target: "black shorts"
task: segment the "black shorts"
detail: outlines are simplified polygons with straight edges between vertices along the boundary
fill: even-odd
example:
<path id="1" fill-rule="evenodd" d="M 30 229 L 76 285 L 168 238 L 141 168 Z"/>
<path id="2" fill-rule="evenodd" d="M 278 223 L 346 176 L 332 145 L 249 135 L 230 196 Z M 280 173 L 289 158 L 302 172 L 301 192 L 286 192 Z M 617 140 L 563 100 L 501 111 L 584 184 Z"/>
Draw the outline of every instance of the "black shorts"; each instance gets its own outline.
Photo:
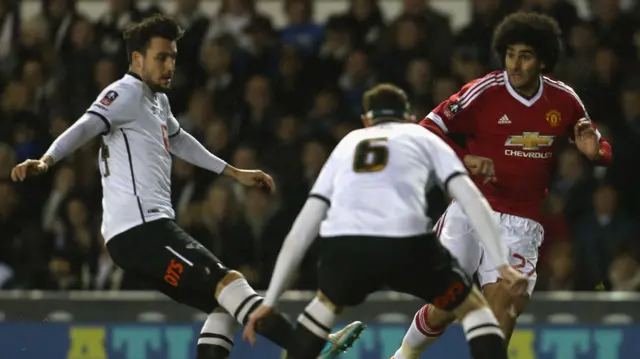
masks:
<path id="1" fill-rule="evenodd" d="M 213 254 L 179 227 L 173 220 L 161 219 L 139 225 L 113 237 L 107 243 L 107 248 L 115 264 L 124 270 L 127 275 L 133 275 L 176 301 L 200 310 L 208 314 L 212 312 L 218 305 L 215 295 L 218 282 L 230 271 Z"/>
<path id="2" fill-rule="evenodd" d="M 473 287 L 472 279 L 461 269 L 456 259 L 440 244 L 435 235 L 429 234 L 420 236 L 404 238 L 370 237 L 355 236 L 323 238 L 319 272 L 319 288 L 336 306 L 354 306 L 363 302 L 369 294 L 387 288 L 395 291 L 413 295 L 446 310 L 452 310 L 462 303 Z"/>

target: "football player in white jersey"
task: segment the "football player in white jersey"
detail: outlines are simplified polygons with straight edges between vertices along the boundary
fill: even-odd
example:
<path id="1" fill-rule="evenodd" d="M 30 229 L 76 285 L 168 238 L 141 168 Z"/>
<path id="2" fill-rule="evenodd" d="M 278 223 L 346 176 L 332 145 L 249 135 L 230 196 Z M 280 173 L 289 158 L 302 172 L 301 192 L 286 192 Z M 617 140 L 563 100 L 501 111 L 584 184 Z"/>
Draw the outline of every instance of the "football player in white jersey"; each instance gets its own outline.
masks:
<path id="1" fill-rule="evenodd" d="M 259 170 L 243 170 L 232 167 L 208 151 L 182 128 L 171 112 L 166 92 L 170 89 L 177 55 L 177 42 L 184 32 L 173 19 L 160 15 L 155 15 L 129 28 L 125 33 L 130 65 L 129 71 L 124 77 L 105 88 L 83 117 L 56 139 L 41 159 L 25 161 L 13 168 L 11 176 L 14 181 L 23 181 L 28 177 L 46 173 L 53 165 L 96 136 L 102 135 L 103 144 L 99 154 L 103 191 L 103 214 L 102 233 L 113 261 L 126 272 L 139 278 L 176 301 L 198 309 L 208 314 L 198 342 L 197 359 L 223 359 L 229 356 L 237 323 L 243 324 L 262 301 L 239 272 L 227 268 L 211 253 L 176 225 L 170 199 L 172 154 L 197 166 L 234 179 L 245 185 L 275 188 L 271 177 Z M 287 350 L 294 327 L 282 316 L 272 316 L 259 333 Z M 330 344 L 321 358 L 332 358 L 351 345 L 363 328 L 362 323 L 356 322 L 328 338 Z"/>
<path id="2" fill-rule="evenodd" d="M 288 353 L 295 359 L 313 358 L 322 348 L 324 341 L 342 308 L 360 304 L 370 294 L 386 286 L 394 290 L 411 294 L 455 314 L 461 321 L 474 359 L 507 359 L 507 353 L 503 335 L 496 318 L 470 277 L 462 271 L 458 263 L 431 232 L 427 214 L 426 191 L 431 184 L 438 183 L 454 197 L 469 216 L 482 244 L 513 291 L 518 294 L 526 290 L 527 278 L 509 266 L 505 253 L 499 242 L 499 230 L 488 204 L 468 176 L 464 166 L 445 142 L 424 128 L 411 122 L 415 119 L 409 115 L 407 96 L 401 89 L 389 84 L 380 84 L 366 93 L 363 100 L 365 128 L 351 132 L 336 147 L 325 164 L 305 204 L 283 244 L 265 300 L 258 310 L 251 314 L 244 331 L 244 338 L 254 342 L 254 324 L 277 313 L 274 306 L 309 246 L 319 234 L 324 243 L 319 269 L 319 288 L 317 296 L 298 318 L 295 343 Z"/>

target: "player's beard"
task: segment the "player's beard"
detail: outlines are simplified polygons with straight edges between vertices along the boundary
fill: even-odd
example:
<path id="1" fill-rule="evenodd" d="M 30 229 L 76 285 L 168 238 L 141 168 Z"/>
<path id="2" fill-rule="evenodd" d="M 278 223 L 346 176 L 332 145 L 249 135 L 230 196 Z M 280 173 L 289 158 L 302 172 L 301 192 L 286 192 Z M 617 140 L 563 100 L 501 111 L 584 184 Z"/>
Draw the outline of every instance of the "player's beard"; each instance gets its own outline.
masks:
<path id="1" fill-rule="evenodd" d="M 153 92 L 163 93 L 167 93 L 170 89 L 170 85 L 166 86 L 156 82 L 149 80 L 147 81 L 145 81 L 149 87 Z"/>
<path id="2" fill-rule="evenodd" d="M 144 81 L 150 89 L 154 92 L 162 93 L 166 93 L 171 89 L 170 86 L 170 82 L 166 86 L 160 83 L 153 80 L 152 81 L 152 76 L 143 71 L 143 79 Z"/>

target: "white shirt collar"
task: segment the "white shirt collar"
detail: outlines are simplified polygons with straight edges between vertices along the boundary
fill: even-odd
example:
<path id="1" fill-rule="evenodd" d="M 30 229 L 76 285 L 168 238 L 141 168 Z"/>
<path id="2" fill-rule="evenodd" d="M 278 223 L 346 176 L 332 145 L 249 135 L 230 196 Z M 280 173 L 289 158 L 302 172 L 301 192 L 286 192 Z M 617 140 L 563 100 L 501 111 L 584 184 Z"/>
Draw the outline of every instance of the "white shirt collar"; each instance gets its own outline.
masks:
<path id="1" fill-rule="evenodd" d="M 530 107 L 534 105 L 541 97 L 543 92 L 544 86 L 544 81 L 542 77 L 539 78 L 539 88 L 536 94 L 532 98 L 528 99 L 518 94 L 516 90 L 512 87 L 509 81 L 508 76 L 506 71 L 503 71 L 503 76 L 506 87 L 510 95 L 515 99 L 524 105 Z"/>

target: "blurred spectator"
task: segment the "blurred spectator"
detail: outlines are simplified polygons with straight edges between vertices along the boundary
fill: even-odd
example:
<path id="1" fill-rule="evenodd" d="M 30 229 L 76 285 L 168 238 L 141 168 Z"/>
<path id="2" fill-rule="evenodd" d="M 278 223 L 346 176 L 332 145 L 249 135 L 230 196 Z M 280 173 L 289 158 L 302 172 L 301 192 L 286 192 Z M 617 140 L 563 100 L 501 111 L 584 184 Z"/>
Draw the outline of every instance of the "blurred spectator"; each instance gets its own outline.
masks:
<path id="1" fill-rule="evenodd" d="M 66 90 L 66 98 L 59 99 L 67 103 L 73 113 L 80 113 L 86 109 L 86 104 L 91 102 L 97 97 L 98 91 L 104 88 L 101 83 L 94 83 L 95 79 L 94 73 L 98 71 L 94 68 L 101 57 L 100 49 L 96 45 L 95 40 L 94 27 L 92 23 L 87 20 L 82 18 L 78 18 L 71 27 L 71 41 L 69 51 L 63 53 L 59 60 L 56 73 L 63 78 L 63 85 Z M 113 81 L 113 78 L 105 79 L 107 85 Z M 99 72 L 104 72 L 108 75 L 107 69 L 102 68 Z M 86 91 L 97 86 L 97 91 Z"/>
<path id="2" fill-rule="evenodd" d="M 535 11 L 547 14 L 557 20 L 559 25 L 566 40 L 568 34 L 570 34 L 570 30 L 579 20 L 576 7 L 570 1 L 562 0 L 524 0 L 521 9 L 525 11 Z"/>
<path id="3" fill-rule="evenodd" d="M 122 37 L 122 32 L 127 26 L 133 22 L 137 22 L 143 18 L 141 11 L 137 8 L 136 0 L 109 0 L 108 10 L 100 19 L 97 25 L 100 39 L 100 50 L 105 54 L 117 60 L 119 72 L 125 72 L 128 68 L 128 56 L 126 52 L 125 43 Z"/>
<path id="4" fill-rule="evenodd" d="M 559 62 L 556 67 L 556 75 L 561 78 L 568 84 L 573 87 L 580 93 L 584 93 L 589 79 L 594 76 L 595 66 L 594 58 L 598 43 L 595 32 L 589 24 L 581 21 L 568 30 L 568 45 L 566 49 L 567 53 Z"/>
<path id="5" fill-rule="evenodd" d="M 440 77 L 435 79 L 433 86 L 433 93 L 432 102 L 434 106 L 436 106 L 450 97 L 459 91 L 463 84 L 460 83 L 457 78 L 449 76 L 450 77 Z"/>
<path id="6" fill-rule="evenodd" d="M 44 288 L 57 290 L 84 289 L 91 289 L 93 285 L 93 278 L 96 273 L 96 266 L 101 247 L 91 224 L 91 220 L 85 203 L 79 198 L 70 198 L 65 204 L 64 209 L 61 214 L 60 223 L 55 230 L 49 263 L 49 269 L 50 275 Z"/>
<path id="7" fill-rule="evenodd" d="M 257 147 L 263 149 L 272 139 L 272 132 L 273 124 L 277 116 L 275 108 L 272 102 L 273 94 L 271 83 L 268 78 L 261 76 L 254 76 L 247 81 L 244 91 L 244 100 L 236 111 L 236 116 L 232 119 L 230 132 L 233 141 L 255 143 Z"/>
<path id="8" fill-rule="evenodd" d="M 323 37 L 323 30 L 321 26 L 313 22 L 313 9 L 314 3 L 310 0 L 284 0 L 284 11 L 288 20 L 288 24 L 282 29 L 281 40 L 283 45 L 289 45 L 297 47 L 305 54 L 312 55 L 316 54 Z"/>
<path id="9" fill-rule="evenodd" d="M 234 72 L 231 65 L 232 59 L 232 49 L 228 41 L 221 38 L 210 42 L 204 45 L 202 53 L 202 62 L 204 70 L 204 74 L 198 79 L 198 85 L 204 87 L 212 96 L 214 107 L 218 108 L 222 110 L 227 110 L 233 104 L 233 100 L 237 97 L 241 89 L 241 81 Z"/>
<path id="10" fill-rule="evenodd" d="M 472 20 L 470 24 L 461 30 L 456 41 L 459 44 L 467 44 L 467 46 L 473 45 L 478 53 L 474 56 L 477 62 L 488 63 L 491 56 L 491 48 L 494 30 L 497 25 L 506 14 L 505 10 L 501 5 L 501 0 L 474 0 L 470 2 L 472 7 Z"/>
<path id="11" fill-rule="evenodd" d="M 342 23 L 349 32 L 349 36 L 352 40 L 355 47 L 372 50 L 377 47 L 378 40 L 382 37 L 385 26 L 383 17 L 377 0 L 349 0 L 349 9 L 347 13 L 341 14 L 330 18 L 326 26 L 327 31 L 335 24 Z"/>
<path id="12" fill-rule="evenodd" d="M 630 248 L 622 248 L 613 258 L 609 273 L 609 278 L 611 282 L 611 289 L 614 291 L 621 291 L 640 292 L 640 262 L 637 253 Z"/>
<path id="13" fill-rule="evenodd" d="M 571 233 L 569 225 L 564 215 L 565 205 L 563 198 L 557 194 L 552 192 L 546 199 L 545 213 L 543 215 L 542 223 L 544 230 L 544 240 L 542 245 L 539 250 L 539 263 L 546 263 L 552 258 L 547 258 L 553 247 L 558 244 L 571 241 Z"/>
<path id="14" fill-rule="evenodd" d="M 67 51 L 70 44 L 70 37 L 71 29 L 78 15 L 76 9 L 76 4 L 75 0 L 41 0 L 41 12 L 33 18 L 28 21 L 31 23 L 38 23 L 44 25 L 46 40 L 52 44 L 57 53 L 63 53 Z"/>
<path id="15" fill-rule="evenodd" d="M 591 193 L 592 185 L 591 179 L 587 175 L 583 158 L 581 154 L 577 149 L 570 147 L 561 153 L 558 162 L 557 178 L 552 186 L 553 191 L 555 192 L 565 200 L 565 215 L 568 221 L 573 221 L 583 216 L 590 207 L 591 199 L 584 195 L 586 193 Z"/>
<path id="16" fill-rule="evenodd" d="M 608 269 L 615 251 L 619 247 L 626 244 L 631 240 L 640 236 L 640 224 L 632 219 L 618 204 L 618 194 L 615 189 L 607 185 L 599 186 L 593 196 L 593 210 L 575 223 L 572 230 L 581 263 L 580 270 L 586 278 L 591 279 L 590 288 L 594 288 L 598 282 L 608 277 Z"/>
<path id="17" fill-rule="evenodd" d="M 618 57 L 612 46 L 606 45 L 602 45 L 597 50 L 595 54 L 595 73 L 590 79 L 587 86 L 588 90 L 587 101 L 591 103 L 590 112 L 591 115 L 595 120 L 606 119 L 608 125 L 616 128 L 620 128 L 622 118 L 618 104 L 619 96 L 618 90 L 623 83 L 625 72 L 621 69 Z"/>
<path id="18" fill-rule="evenodd" d="M 302 114 L 308 107 L 310 102 L 309 99 L 314 90 L 313 85 L 313 80 L 304 69 L 305 64 L 299 52 L 296 48 L 289 46 L 285 46 L 282 50 L 279 64 L 277 74 L 274 81 L 274 102 L 282 111 Z"/>
<path id="19" fill-rule="evenodd" d="M 44 204 L 42 218 L 42 227 L 44 231 L 54 233 L 60 229 L 61 224 L 59 221 L 60 206 L 63 205 L 69 194 L 73 193 L 77 186 L 75 172 L 71 167 L 64 166 L 57 169 L 55 176 L 53 188 Z"/>
<path id="20" fill-rule="evenodd" d="M 430 100 L 432 96 L 433 73 L 431 65 L 429 61 L 425 59 L 416 58 L 408 64 L 405 79 L 405 81 L 408 85 L 406 89 L 412 106 L 422 106 L 426 108 L 434 108 L 433 104 Z"/>
<path id="21" fill-rule="evenodd" d="M 3 65 L 0 71 L 0 89 L 2 88 L 3 84 L 1 80 L 11 74 L 14 64 L 17 46 L 18 46 L 21 23 L 18 3 L 13 1 L 1 1 L 0 6 L 0 61 Z"/>
<path id="22" fill-rule="evenodd" d="M 451 61 L 451 65 L 452 73 L 461 79 L 464 83 L 468 83 L 485 75 L 489 69 L 488 68 L 489 59 L 486 53 L 475 43 L 464 43 L 457 46 L 454 51 Z"/>
<path id="23" fill-rule="evenodd" d="M 447 69 L 449 65 L 449 60 L 454 42 L 454 36 L 449 21 L 448 17 L 434 10 L 430 5 L 430 0 L 403 0 L 403 11 L 400 17 L 401 19 L 406 16 L 410 16 L 416 21 L 420 28 L 420 32 L 426 34 L 424 40 L 423 47 L 430 49 L 431 54 L 431 59 L 438 70 L 439 71 Z"/>
<path id="24" fill-rule="evenodd" d="M 309 135 L 313 134 L 325 136 L 330 136 L 334 128 L 341 123 L 348 122 L 355 122 L 350 120 L 348 115 L 343 115 L 343 101 L 341 89 L 325 88 L 318 92 L 315 96 L 312 107 L 307 116 L 304 126 L 305 133 Z"/>
<path id="25" fill-rule="evenodd" d="M 344 94 L 344 97 L 349 114 L 353 116 L 358 116 L 362 111 L 361 100 L 364 93 L 367 90 L 375 83 L 375 78 L 367 53 L 357 50 L 350 53 L 348 57 L 342 74 L 339 79 L 339 85 Z"/>
<path id="26" fill-rule="evenodd" d="M 238 56 L 243 64 L 242 68 L 247 76 L 254 75 L 273 76 L 277 70 L 279 58 L 278 53 L 279 44 L 277 41 L 277 33 L 273 27 L 269 19 L 261 17 L 255 17 L 244 30 L 248 36 L 247 43 L 241 48 Z"/>
<path id="27" fill-rule="evenodd" d="M 539 266 L 540 270 L 540 279 L 539 284 L 535 287 L 548 291 L 572 291 L 578 289 L 576 277 L 577 273 L 574 260 L 575 256 L 574 248 L 570 242 L 560 242 L 550 245 L 546 243 L 544 245 L 550 247 L 548 251 L 548 258 Z"/>
<path id="28" fill-rule="evenodd" d="M 9 179 L 10 177 L 11 170 L 16 163 L 16 155 L 14 151 L 11 146 L 6 143 L 0 142 L 0 181 Z"/>
<path id="29" fill-rule="evenodd" d="M 257 278 L 251 278 L 251 274 L 256 262 L 254 242 L 250 227 L 242 215 L 242 209 L 235 197 L 231 188 L 227 182 L 221 179 L 212 184 L 208 189 L 204 200 L 199 211 L 194 211 L 194 216 L 188 228 L 189 233 L 231 269 L 246 271 L 245 277 L 252 284 L 257 283 Z"/>
<path id="30" fill-rule="evenodd" d="M 342 65 L 353 48 L 354 42 L 354 37 L 350 32 L 349 24 L 347 20 L 340 17 L 336 17 L 329 20 L 325 28 L 325 33 L 324 40 L 320 48 L 319 57 L 320 76 L 319 80 L 324 85 L 331 84 L 335 84 L 342 70 Z"/>
<path id="31" fill-rule="evenodd" d="M 203 138 L 205 133 L 205 129 L 213 117 L 214 110 L 211 102 L 212 97 L 210 92 L 203 88 L 198 88 L 193 91 L 189 100 L 186 112 L 179 115 L 177 117 L 182 127 L 197 138 Z"/>
<path id="32" fill-rule="evenodd" d="M 198 75 L 198 70 L 200 63 L 199 51 L 202 40 L 209 27 L 210 23 L 209 19 L 200 11 L 201 0 L 176 0 L 176 10 L 174 14 L 175 18 L 184 30 L 184 34 L 182 38 L 178 43 L 178 50 L 180 57 L 176 71 L 176 75 L 180 74 L 184 80 L 191 79 Z"/>
<path id="33" fill-rule="evenodd" d="M 255 0 L 223 0 L 218 13 L 210 24 L 204 39 L 205 44 L 224 35 L 230 35 L 240 47 L 250 47 L 249 40 L 245 34 L 245 30 L 256 18 L 261 18 L 270 22 L 266 17 L 258 14 L 256 9 Z"/>
<path id="34" fill-rule="evenodd" d="M 593 0 L 592 5 L 593 18 L 591 21 L 592 25 L 603 41 L 612 44 L 612 49 L 621 56 L 624 62 L 635 56 L 633 51 L 634 47 L 634 41 L 633 37 L 638 28 L 638 24 L 633 19 L 630 14 L 622 12 L 620 5 L 620 0 Z"/>
<path id="35" fill-rule="evenodd" d="M 405 70 L 410 62 L 415 58 L 429 58 L 429 47 L 423 46 L 426 39 L 425 34 L 421 29 L 419 19 L 415 16 L 407 15 L 398 19 L 392 29 L 393 33 L 389 47 L 382 54 L 378 64 L 379 80 L 382 82 L 389 82 L 402 83 L 405 77 Z"/>

